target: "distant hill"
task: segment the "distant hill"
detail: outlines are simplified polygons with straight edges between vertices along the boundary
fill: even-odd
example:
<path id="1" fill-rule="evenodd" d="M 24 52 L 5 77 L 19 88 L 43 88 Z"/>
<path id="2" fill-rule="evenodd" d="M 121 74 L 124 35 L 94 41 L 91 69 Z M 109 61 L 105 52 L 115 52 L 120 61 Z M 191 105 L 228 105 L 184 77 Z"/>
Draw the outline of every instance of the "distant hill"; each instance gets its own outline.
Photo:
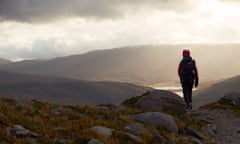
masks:
<path id="1" fill-rule="evenodd" d="M 20 74 L 5 72 L 0 71 L 0 95 L 5 96 L 12 97 L 20 99 L 34 99 L 53 103 L 60 104 L 100 104 L 109 103 L 118 104 L 127 98 L 134 96 L 139 95 L 151 89 L 144 87 L 135 85 L 127 83 L 107 82 L 93 82 L 78 80 L 64 78 L 43 76 L 36 76 L 32 75 Z"/>
<path id="2" fill-rule="evenodd" d="M 203 89 L 196 93 L 194 97 L 193 98 L 193 103 L 197 106 L 203 105 L 207 103 L 211 103 L 216 101 L 223 97 L 225 94 L 233 92 L 240 92 L 240 76 L 237 76 L 226 80 L 224 80 L 215 84 L 205 89 Z"/>
<path id="3" fill-rule="evenodd" d="M 166 45 L 144 46 L 136 46 L 106 50 L 100 50 L 86 53 L 86 54 L 68 56 L 42 61 L 33 61 L 12 63 L 0 66 L 1 70 L 13 72 L 18 72 L 28 74 L 47 75 L 74 78 L 86 80 L 101 81 L 106 81 L 127 82 L 139 84 L 153 84 L 172 81 L 178 81 L 177 70 L 178 64 L 182 57 L 182 50 L 185 48 L 190 48 L 193 56 L 196 60 L 200 75 L 200 82 L 204 80 L 230 77 L 240 73 L 240 67 L 237 67 L 238 61 L 235 59 L 239 57 L 240 49 L 239 50 L 240 44 L 221 44 L 217 45 L 191 44 L 186 45 Z"/>
<path id="4" fill-rule="evenodd" d="M 12 62 L 9 60 L 0 58 L 0 65 L 3 64 L 8 64 Z"/>

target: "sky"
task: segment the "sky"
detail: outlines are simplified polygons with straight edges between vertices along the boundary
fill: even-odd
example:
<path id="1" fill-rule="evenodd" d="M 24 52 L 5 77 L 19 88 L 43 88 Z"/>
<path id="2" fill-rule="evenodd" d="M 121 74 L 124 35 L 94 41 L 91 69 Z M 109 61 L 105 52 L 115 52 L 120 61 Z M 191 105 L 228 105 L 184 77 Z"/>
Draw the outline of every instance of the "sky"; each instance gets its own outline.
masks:
<path id="1" fill-rule="evenodd" d="M 83 53 L 98 49 L 104 49 L 136 45 L 172 44 L 187 43 L 240 43 L 240 0 L 0 0 L 0 57 L 13 60 L 34 59 L 46 59 L 63 56 Z"/>

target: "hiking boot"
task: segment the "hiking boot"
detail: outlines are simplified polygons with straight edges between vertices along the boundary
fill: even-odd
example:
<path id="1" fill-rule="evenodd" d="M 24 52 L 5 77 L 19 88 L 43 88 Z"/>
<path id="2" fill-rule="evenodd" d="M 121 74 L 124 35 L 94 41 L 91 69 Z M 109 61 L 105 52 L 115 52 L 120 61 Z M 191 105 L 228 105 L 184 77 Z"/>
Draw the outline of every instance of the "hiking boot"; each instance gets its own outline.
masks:
<path id="1" fill-rule="evenodd" d="M 192 103 L 189 104 L 189 109 L 192 110 Z"/>

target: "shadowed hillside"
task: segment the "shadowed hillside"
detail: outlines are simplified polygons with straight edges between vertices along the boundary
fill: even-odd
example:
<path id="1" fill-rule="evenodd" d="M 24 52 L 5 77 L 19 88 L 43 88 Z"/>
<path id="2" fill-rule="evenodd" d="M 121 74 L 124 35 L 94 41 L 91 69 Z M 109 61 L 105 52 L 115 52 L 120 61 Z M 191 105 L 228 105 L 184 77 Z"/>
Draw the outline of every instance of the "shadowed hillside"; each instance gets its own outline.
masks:
<path id="1" fill-rule="evenodd" d="M 172 81 L 178 81 L 177 73 L 176 72 L 178 64 L 182 57 L 182 49 L 187 48 L 191 49 L 192 56 L 196 59 L 196 62 L 199 69 L 200 77 L 201 81 L 212 79 L 224 78 L 237 75 L 240 71 L 240 67 L 235 67 L 238 65 L 238 61 L 236 61 L 236 57 L 239 57 L 239 44 L 221 44 L 217 45 L 191 44 L 186 45 L 167 45 L 145 46 L 139 46 L 120 48 L 108 50 L 103 50 L 95 51 L 84 54 L 58 58 L 42 61 L 27 61 L 8 64 L 0 66 L 0 69 L 5 71 L 18 72 L 29 74 L 47 75 L 74 78 L 88 80 L 100 81 L 105 80 L 109 81 L 126 82 L 141 84 L 153 84 Z M 227 69 L 223 68 L 227 66 Z"/>
<path id="2" fill-rule="evenodd" d="M 198 106 L 208 103 L 214 102 L 218 100 L 226 94 L 228 93 L 235 92 L 240 92 L 240 76 L 237 76 L 226 80 L 224 80 L 213 85 L 205 89 L 200 90 L 198 93 L 197 92 L 193 98 L 193 101 L 197 107 Z"/>
<path id="3" fill-rule="evenodd" d="M 54 77 L 39 76 L 20 74 L 4 72 L 0 72 L 0 94 L 5 95 L 11 97 L 15 97 L 19 99 L 34 99 L 51 102 L 51 103 L 66 104 L 92 104 L 113 103 L 118 104 L 123 100 L 132 96 L 138 95 L 150 89 L 145 87 L 144 87 L 126 83 L 108 82 L 93 82 L 77 80 L 64 78 Z"/>
<path id="4" fill-rule="evenodd" d="M 8 64 L 12 62 L 10 60 L 2 59 L 0 57 L 0 64 Z"/>

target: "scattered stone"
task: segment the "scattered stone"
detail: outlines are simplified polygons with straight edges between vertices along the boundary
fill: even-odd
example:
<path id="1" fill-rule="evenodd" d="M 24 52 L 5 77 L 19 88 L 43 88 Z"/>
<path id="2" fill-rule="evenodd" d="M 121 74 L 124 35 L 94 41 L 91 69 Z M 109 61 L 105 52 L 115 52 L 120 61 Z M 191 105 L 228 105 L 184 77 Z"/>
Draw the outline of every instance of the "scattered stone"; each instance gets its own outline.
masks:
<path id="1" fill-rule="evenodd" d="M 147 113 L 143 113 L 135 115 L 134 118 L 137 120 L 153 126 L 166 128 L 168 130 L 171 132 L 176 133 L 178 133 L 178 128 L 176 123 L 172 116 L 170 115 L 159 112 L 145 112 Z"/>
<path id="2" fill-rule="evenodd" d="M 212 124 L 209 124 L 205 126 L 200 129 L 208 134 L 208 135 L 213 136 L 214 136 L 217 131 L 216 125 Z"/>
<path id="3" fill-rule="evenodd" d="M 63 112 L 73 112 L 71 110 L 66 108 L 60 107 L 55 107 L 57 108 L 53 108 L 51 111 L 52 114 L 58 116 L 62 115 Z"/>
<path id="4" fill-rule="evenodd" d="M 130 133 L 126 133 L 128 136 L 134 140 L 139 143 L 142 143 L 143 141 L 141 137 L 134 135 Z"/>
<path id="5" fill-rule="evenodd" d="M 29 130 L 25 129 L 23 126 L 19 125 L 15 125 L 13 128 L 9 127 L 8 127 L 4 129 L 4 133 L 6 136 L 10 136 L 23 137 L 36 137 L 39 135 L 35 133 L 34 133 Z"/>
<path id="6" fill-rule="evenodd" d="M 4 134 L 5 135 L 9 137 L 12 136 L 11 129 L 12 128 L 8 127 L 6 128 L 5 128 L 3 132 Z"/>
<path id="7" fill-rule="evenodd" d="M 87 144 L 105 144 L 100 141 L 96 139 L 94 139 L 90 140 Z"/>
<path id="8" fill-rule="evenodd" d="M 188 133 L 192 135 L 192 136 L 196 136 L 195 137 L 200 139 L 201 140 L 202 140 L 204 139 L 204 135 L 199 132 L 193 128 L 189 127 L 186 128 L 188 129 L 186 129 Z"/>
<path id="9" fill-rule="evenodd" d="M 56 127 L 51 130 L 53 131 L 63 131 L 65 130 L 61 127 Z"/>
<path id="10" fill-rule="evenodd" d="M 185 104 L 182 98 L 179 96 L 169 91 L 159 90 L 152 90 L 148 95 L 144 96 L 137 101 L 135 105 L 145 111 L 154 111 L 161 112 L 164 110 L 166 110 L 181 113 L 186 113 Z"/>
<path id="11" fill-rule="evenodd" d="M 218 102 L 224 104 L 230 104 L 235 106 L 240 105 L 240 93 L 236 92 L 231 92 L 233 93 L 228 93 L 224 95 L 225 96 L 221 98 Z"/>
<path id="12" fill-rule="evenodd" d="M 190 137 L 189 140 L 191 142 L 194 144 L 202 144 L 202 143 L 199 139 L 192 137 Z"/>
<path id="13" fill-rule="evenodd" d="M 26 139 L 25 137 L 25 142 L 28 144 L 37 144 L 37 143 L 36 139 L 31 137 L 27 137 Z"/>
<path id="14" fill-rule="evenodd" d="M 124 127 L 124 130 L 130 133 L 135 135 L 140 136 L 148 134 L 148 131 L 145 127 L 144 129 L 144 125 L 140 123 L 131 123 L 133 124 L 129 124 Z"/>
<path id="15" fill-rule="evenodd" d="M 162 135 L 158 134 L 156 135 L 155 135 L 152 137 L 151 144 L 166 144 L 167 142 L 167 141 Z"/>
<path id="16" fill-rule="evenodd" d="M 56 138 L 54 143 L 57 144 L 67 144 L 67 140 L 65 139 L 58 139 Z"/>
<path id="17" fill-rule="evenodd" d="M 107 138 L 110 138 L 112 135 L 114 130 L 103 126 L 95 126 L 90 129 L 92 130 L 96 133 L 102 135 L 104 135 L 106 139 Z"/>

